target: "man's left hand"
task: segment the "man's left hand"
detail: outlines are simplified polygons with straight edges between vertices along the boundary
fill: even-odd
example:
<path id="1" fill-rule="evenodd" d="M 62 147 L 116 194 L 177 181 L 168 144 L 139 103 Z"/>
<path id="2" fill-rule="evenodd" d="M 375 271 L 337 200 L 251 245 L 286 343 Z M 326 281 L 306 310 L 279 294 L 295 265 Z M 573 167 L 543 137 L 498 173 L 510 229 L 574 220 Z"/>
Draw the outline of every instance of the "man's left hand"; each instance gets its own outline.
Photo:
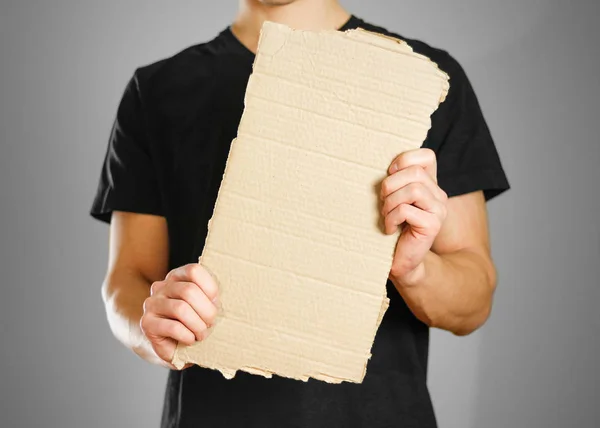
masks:
<path id="1" fill-rule="evenodd" d="M 437 161 L 435 153 L 431 150 L 422 148 L 405 152 L 397 157 L 392 163 L 388 171 L 389 176 L 382 182 L 381 191 L 381 197 L 383 201 L 382 213 L 384 217 L 385 233 L 394 234 L 399 226 L 402 231 L 398 241 L 390 273 L 390 277 L 397 286 L 410 286 L 416 284 L 424 275 L 424 261 L 442 227 L 447 211 L 446 207 L 448 196 L 437 184 Z"/>

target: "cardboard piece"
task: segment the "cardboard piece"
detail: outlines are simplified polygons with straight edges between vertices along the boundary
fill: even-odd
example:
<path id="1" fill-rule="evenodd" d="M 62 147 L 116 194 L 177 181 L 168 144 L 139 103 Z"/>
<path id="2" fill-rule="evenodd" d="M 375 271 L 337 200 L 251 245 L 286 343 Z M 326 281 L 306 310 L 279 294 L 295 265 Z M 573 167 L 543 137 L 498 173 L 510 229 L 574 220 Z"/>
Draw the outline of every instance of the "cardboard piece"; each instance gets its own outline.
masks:
<path id="1" fill-rule="evenodd" d="M 172 363 L 181 368 L 187 361 L 219 371 L 229 379 L 239 370 L 268 377 L 272 374 L 302 380 L 313 378 L 333 383 L 362 382 L 377 329 L 388 306 L 386 284 L 398 235 L 388 236 L 382 232 L 378 189 L 392 160 L 401 152 L 421 147 L 431 125 L 430 116 L 448 94 L 448 76 L 426 57 L 417 54 L 404 42 L 360 30 L 307 32 L 268 22 L 263 27 L 252 74 L 247 88 L 244 111 L 236 139 L 232 145 L 201 261 L 220 283 L 222 312 L 208 339 L 192 346 L 178 346 Z"/>

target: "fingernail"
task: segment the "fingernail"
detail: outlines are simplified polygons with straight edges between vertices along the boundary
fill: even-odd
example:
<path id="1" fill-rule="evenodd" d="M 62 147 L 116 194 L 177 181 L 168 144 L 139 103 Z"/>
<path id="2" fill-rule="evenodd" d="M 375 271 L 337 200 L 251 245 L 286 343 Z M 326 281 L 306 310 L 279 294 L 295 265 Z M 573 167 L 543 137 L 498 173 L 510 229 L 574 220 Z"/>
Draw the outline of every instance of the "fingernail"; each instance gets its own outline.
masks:
<path id="1" fill-rule="evenodd" d="M 390 169 L 390 173 L 392 174 L 398 171 L 398 167 L 396 163 L 395 163 L 391 165 Z"/>

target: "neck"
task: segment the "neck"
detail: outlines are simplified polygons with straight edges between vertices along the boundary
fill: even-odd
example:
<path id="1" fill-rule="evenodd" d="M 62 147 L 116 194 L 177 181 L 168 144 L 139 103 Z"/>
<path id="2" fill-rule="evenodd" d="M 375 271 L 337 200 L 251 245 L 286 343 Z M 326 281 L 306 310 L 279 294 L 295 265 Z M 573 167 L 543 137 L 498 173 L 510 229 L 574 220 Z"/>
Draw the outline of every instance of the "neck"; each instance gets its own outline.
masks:
<path id="1" fill-rule="evenodd" d="M 261 27 L 265 21 L 270 21 L 284 24 L 296 29 L 311 30 L 317 31 L 322 30 L 338 29 L 349 19 L 350 14 L 344 10 L 337 0 L 274 0 L 261 2 L 257 0 L 239 0 L 239 8 L 238 13 L 231 27 L 233 33 L 251 52 L 256 52 Z"/>

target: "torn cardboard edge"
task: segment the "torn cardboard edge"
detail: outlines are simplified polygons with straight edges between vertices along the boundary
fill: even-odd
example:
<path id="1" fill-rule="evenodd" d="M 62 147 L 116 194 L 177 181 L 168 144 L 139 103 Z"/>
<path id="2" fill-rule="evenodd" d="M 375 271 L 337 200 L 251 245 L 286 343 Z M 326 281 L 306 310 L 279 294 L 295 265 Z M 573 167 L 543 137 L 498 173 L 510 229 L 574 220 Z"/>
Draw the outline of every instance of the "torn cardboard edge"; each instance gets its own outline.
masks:
<path id="1" fill-rule="evenodd" d="M 238 371 L 260 376 L 267 378 L 271 378 L 278 373 L 256 367 L 244 366 L 236 369 L 205 367 L 206 368 L 218 371 L 222 374 L 224 378 L 230 380 L 234 378 Z M 301 376 L 293 379 L 305 382 L 312 378 L 329 383 L 337 384 L 349 380 L 342 378 L 338 378 L 322 373 L 312 373 L 309 375 Z M 184 347 L 177 346 L 172 363 L 177 369 L 181 370 L 191 359 L 187 354 Z M 372 333 L 374 337 L 378 329 L 389 306 L 389 299 L 385 296 L 382 302 L 380 312 Z M 361 380 L 366 375 L 367 367 L 365 363 Z M 216 328 L 219 322 L 218 319 L 211 328 Z M 371 355 L 367 356 L 370 360 Z M 201 262 L 201 256 L 199 261 Z"/>
<path id="2" fill-rule="evenodd" d="M 373 324 L 370 332 L 371 342 L 360 375 L 350 378 L 346 376 L 335 376 L 315 370 L 309 370 L 304 373 L 297 373 L 292 376 L 281 372 L 277 368 L 259 367 L 264 364 L 245 365 L 242 363 L 230 368 L 220 363 L 202 363 L 195 352 L 199 349 L 194 345 L 190 347 L 178 345 L 175 352 L 172 362 L 176 368 L 181 369 L 188 363 L 194 363 L 206 368 L 217 370 L 227 379 L 232 379 L 240 371 L 269 378 L 274 374 L 299 380 L 306 381 L 311 378 L 331 383 L 351 382 L 360 383 L 364 378 L 371 355 L 371 351 L 376 333 L 389 306 L 389 301 L 386 291 L 387 276 L 380 286 L 381 296 L 381 303 L 377 318 Z M 331 30 L 315 32 L 322 35 L 328 34 L 335 37 L 348 39 L 400 55 L 410 55 L 411 59 L 419 59 L 429 68 L 427 72 L 433 73 L 440 81 L 438 104 L 444 102 L 449 89 L 448 75 L 442 71 L 428 58 L 420 54 L 415 53 L 407 43 L 402 40 L 361 29 L 356 29 L 343 32 Z M 316 33 L 303 30 L 294 30 L 284 25 L 270 22 L 266 22 L 262 28 L 259 40 L 259 51 L 256 56 L 254 67 L 261 54 L 275 56 L 286 44 L 288 37 L 291 33 Z M 236 148 L 240 134 L 236 138 L 232 143 L 226 165 L 221 188 L 218 196 L 206 239 L 207 244 L 211 241 L 214 224 L 223 188 L 223 184 L 230 173 L 232 154 Z M 221 313 L 215 326 L 218 330 L 219 325 L 227 316 L 227 311 Z M 204 250 L 198 261 L 210 271 L 211 267 L 204 263 L 206 254 Z M 245 100 L 247 109 L 249 96 L 247 92 Z M 414 148 L 420 147 L 424 141 L 420 141 Z M 267 31 L 271 37 L 268 40 L 265 36 Z M 241 131 L 243 116 L 239 126 Z M 253 81 L 251 76 L 249 86 Z M 203 347 L 201 342 L 198 346 Z"/>

